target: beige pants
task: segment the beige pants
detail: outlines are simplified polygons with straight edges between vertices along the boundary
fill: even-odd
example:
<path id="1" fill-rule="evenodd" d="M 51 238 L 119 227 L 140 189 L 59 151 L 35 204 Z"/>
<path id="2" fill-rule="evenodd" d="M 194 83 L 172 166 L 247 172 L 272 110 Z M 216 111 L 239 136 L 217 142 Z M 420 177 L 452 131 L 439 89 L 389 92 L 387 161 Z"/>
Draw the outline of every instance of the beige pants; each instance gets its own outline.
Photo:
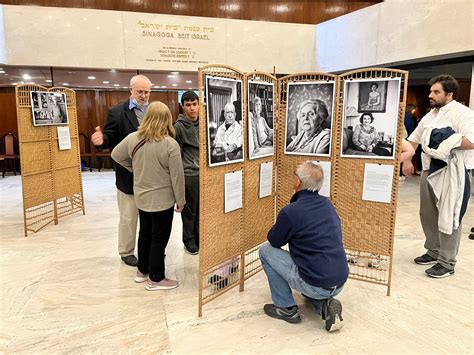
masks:
<path id="1" fill-rule="evenodd" d="M 117 189 L 117 199 L 120 217 L 118 229 L 118 249 L 119 253 L 122 257 L 132 255 L 134 254 L 136 239 L 136 233 L 138 218 L 138 212 L 133 195 L 126 194 Z"/>

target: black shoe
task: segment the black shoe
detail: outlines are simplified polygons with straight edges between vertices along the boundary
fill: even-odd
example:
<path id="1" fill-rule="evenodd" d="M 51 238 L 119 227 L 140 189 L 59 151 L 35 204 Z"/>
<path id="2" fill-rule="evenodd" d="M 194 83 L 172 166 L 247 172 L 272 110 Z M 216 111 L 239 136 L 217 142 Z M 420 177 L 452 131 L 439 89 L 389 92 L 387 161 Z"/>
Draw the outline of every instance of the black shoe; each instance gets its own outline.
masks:
<path id="1" fill-rule="evenodd" d="M 185 251 L 192 255 L 197 255 L 199 252 L 199 248 L 195 242 L 196 241 L 192 240 L 188 242 L 185 242 L 184 245 Z"/>
<path id="2" fill-rule="evenodd" d="M 287 322 L 292 323 L 297 323 L 301 322 L 301 319 L 298 312 L 298 306 L 294 306 L 289 310 L 285 307 L 280 307 L 276 306 L 273 304 L 265 304 L 264 307 L 264 311 L 268 316 L 284 320 Z"/>
<path id="3" fill-rule="evenodd" d="M 329 332 L 333 332 L 338 330 L 343 327 L 342 309 L 342 304 L 337 299 L 331 298 L 324 302 L 321 315 L 323 320 L 325 320 L 325 329 Z"/>
<path id="4" fill-rule="evenodd" d="M 415 258 L 414 261 L 415 263 L 423 265 L 434 264 L 438 263 L 437 262 L 437 259 L 434 258 L 427 254 L 424 254 L 420 256 Z"/>
<path id="5" fill-rule="evenodd" d="M 127 256 L 121 257 L 121 259 L 125 264 L 130 266 L 135 267 L 138 265 L 138 260 L 134 255 L 131 255 Z"/>
<path id="6" fill-rule="evenodd" d="M 443 266 L 439 263 L 438 263 L 433 266 L 425 271 L 428 276 L 435 278 L 442 278 L 453 275 L 454 274 L 454 270 L 449 269 Z"/>

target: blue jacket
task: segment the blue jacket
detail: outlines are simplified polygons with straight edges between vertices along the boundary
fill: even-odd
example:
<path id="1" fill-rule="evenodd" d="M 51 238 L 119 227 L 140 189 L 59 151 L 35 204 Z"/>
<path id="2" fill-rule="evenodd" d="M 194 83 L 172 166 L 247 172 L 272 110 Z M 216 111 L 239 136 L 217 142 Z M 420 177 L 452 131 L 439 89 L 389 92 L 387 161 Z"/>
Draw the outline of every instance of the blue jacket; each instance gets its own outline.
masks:
<path id="1" fill-rule="evenodd" d="M 292 196 L 290 204 L 284 207 L 277 216 L 276 222 L 268 233 L 267 238 L 273 247 L 280 248 L 288 243 L 291 257 L 298 268 L 299 275 L 307 283 L 315 287 L 329 288 L 344 284 L 348 276 L 348 265 L 342 241 L 341 223 L 335 209 L 330 201 L 325 197 L 307 190 L 302 190 L 297 192 Z"/>

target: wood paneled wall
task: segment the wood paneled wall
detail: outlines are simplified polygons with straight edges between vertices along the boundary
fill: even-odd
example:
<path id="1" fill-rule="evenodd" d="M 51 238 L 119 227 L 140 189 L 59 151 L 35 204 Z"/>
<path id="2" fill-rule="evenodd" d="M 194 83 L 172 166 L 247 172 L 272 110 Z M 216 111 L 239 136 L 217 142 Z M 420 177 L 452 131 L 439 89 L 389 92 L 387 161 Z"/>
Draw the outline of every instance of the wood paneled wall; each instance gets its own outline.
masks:
<path id="1" fill-rule="evenodd" d="M 76 94 L 78 121 L 78 125 L 79 131 L 89 136 L 93 133 L 96 126 L 103 128 L 107 117 L 108 108 L 122 102 L 126 101 L 129 97 L 129 91 L 80 90 L 76 90 Z M 15 88 L 0 88 L 0 136 L 10 132 L 18 136 L 17 119 L 15 96 Z M 176 119 L 179 111 L 178 99 L 178 95 L 176 91 L 162 91 L 158 92 L 151 92 L 150 101 L 161 101 L 167 105 L 170 109 L 174 119 Z"/>
<path id="2" fill-rule="evenodd" d="M 0 0 L 0 4 L 19 5 L 28 5 L 77 8 L 87 8 L 109 10 L 155 13 L 190 16 L 269 21 L 294 23 L 311 24 L 317 24 L 354 11 L 382 2 L 382 0 L 363 1 L 351 0 L 341 1 L 333 0 L 329 1 L 315 0 L 282 0 L 278 1 L 238 0 L 141 0 L 137 1 L 117 0 Z"/>

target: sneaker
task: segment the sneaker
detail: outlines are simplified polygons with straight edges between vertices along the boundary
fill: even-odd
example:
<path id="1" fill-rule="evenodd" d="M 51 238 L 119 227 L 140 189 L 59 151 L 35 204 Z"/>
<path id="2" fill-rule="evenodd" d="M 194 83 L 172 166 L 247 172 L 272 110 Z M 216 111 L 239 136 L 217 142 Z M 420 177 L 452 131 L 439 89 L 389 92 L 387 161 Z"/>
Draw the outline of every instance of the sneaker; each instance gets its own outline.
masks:
<path id="1" fill-rule="evenodd" d="M 301 322 L 301 319 L 298 312 L 298 306 L 294 306 L 289 310 L 285 307 L 280 307 L 276 306 L 273 304 L 265 304 L 264 307 L 264 311 L 268 316 L 279 319 L 285 320 L 286 322 L 293 323 L 297 323 Z"/>
<path id="2" fill-rule="evenodd" d="M 435 264 L 437 263 L 437 259 L 434 258 L 427 254 L 424 254 L 414 259 L 414 262 L 418 264 L 425 265 L 431 264 Z"/>
<path id="3" fill-rule="evenodd" d="M 193 239 L 191 241 L 184 243 L 184 247 L 186 252 L 192 255 L 197 255 L 199 252 L 199 248 Z"/>
<path id="4" fill-rule="evenodd" d="M 331 298 L 324 303 L 322 311 L 322 319 L 325 320 L 325 329 L 329 332 L 333 332 L 338 330 L 343 327 L 342 308 L 342 304 L 337 299 Z"/>
<path id="5" fill-rule="evenodd" d="M 425 271 L 428 276 L 436 278 L 443 278 L 454 274 L 454 270 L 449 269 L 443 266 L 439 263 L 438 263 L 433 266 Z"/>
<path id="6" fill-rule="evenodd" d="M 137 269 L 136 275 L 134 279 L 135 282 L 137 283 L 141 283 L 147 281 L 148 279 L 149 274 L 144 274 L 142 273 Z"/>
<path id="7" fill-rule="evenodd" d="M 125 264 L 130 266 L 135 267 L 138 265 L 138 259 L 133 255 L 129 255 L 127 256 L 122 256 L 121 259 Z"/>
<path id="8" fill-rule="evenodd" d="M 149 291 L 166 290 L 174 289 L 175 288 L 179 285 L 178 281 L 165 278 L 165 279 L 162 280 L 158 282 L 155 282 L 149 279 L 145 285 L 145 289 Z"/>

